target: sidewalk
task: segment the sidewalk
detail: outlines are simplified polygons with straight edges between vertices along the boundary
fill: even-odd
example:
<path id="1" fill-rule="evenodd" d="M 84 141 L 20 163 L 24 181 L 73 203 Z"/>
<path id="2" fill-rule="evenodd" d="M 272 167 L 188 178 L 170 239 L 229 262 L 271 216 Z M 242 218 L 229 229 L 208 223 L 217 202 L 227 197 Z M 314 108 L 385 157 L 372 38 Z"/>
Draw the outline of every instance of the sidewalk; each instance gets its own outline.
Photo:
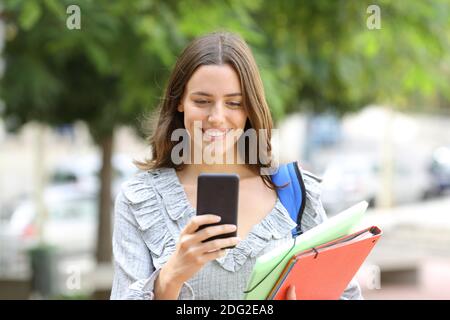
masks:
<path id="1" fill-rule="evenodd" d="M 446 300 L 450 299 L 450 259 L 445 259 L 433 258 L 420 263 L 418 270 L 418 282 L 415 284 L 387 284 L 385 285 L 381 284 L 381 288 L 378 290 L 371 290 L 367 289 L 364 282 L 360 282 L 363 292 L 364 298 L 368 300 L 392 300 L 396 299 L 407 300 Z"/>
<path id="2" fill-rule="evenodd" d="M 383 236 L 368 258 L 358 274 L 358 279 L 366 299 L 450 299 L 450 197 L 445 197 L 440 199 L 408 205 L 390 209 L 377 209 L 368 211 L 360 226 L 377 225 L 383 230 Z M 378 267 L 380 271 L 380 289 L 370 289 L 373 280 L 367 271 L 372 266 Z"/>

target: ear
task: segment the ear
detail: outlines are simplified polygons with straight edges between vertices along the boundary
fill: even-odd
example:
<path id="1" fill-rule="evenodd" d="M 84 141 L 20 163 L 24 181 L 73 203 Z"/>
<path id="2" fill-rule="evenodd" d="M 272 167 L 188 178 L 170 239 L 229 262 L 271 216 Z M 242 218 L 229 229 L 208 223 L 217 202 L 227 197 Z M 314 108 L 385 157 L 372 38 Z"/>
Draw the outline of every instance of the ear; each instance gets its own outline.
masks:
<path id="1" fill-rule="evenodd" d="M 180 104 L 179 104 L 177 108 L 178 112 L 184 112 L 184 105 Z"/>

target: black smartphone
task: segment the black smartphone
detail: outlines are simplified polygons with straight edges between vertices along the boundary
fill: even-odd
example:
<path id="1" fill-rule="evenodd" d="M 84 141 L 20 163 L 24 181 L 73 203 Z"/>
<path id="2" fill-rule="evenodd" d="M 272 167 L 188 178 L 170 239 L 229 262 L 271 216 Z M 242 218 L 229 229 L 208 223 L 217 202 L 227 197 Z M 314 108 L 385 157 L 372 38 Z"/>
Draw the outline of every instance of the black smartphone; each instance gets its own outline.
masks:
<path id="1" fill-rule="evenodd" d="M 208 214 L 214 214 L 220 216 L 222 220 L 218 223 L 205 225 L 200 226 L 199 230 L 203 229 L 207 227 L 222 224 L 233 224 L 237 226 L 238 212 L 239 182 L 239 176 L 236 174 L 214 173 L 202 173 L 198 176 L 197 187 L 197 215 Z M 203 241 L 204 242 L 212 240 L 237 236 L 237 228 L 235 232 L 220 235 L 209 238 Z M 234 247 L 226 247 L 230 249 Z"/>

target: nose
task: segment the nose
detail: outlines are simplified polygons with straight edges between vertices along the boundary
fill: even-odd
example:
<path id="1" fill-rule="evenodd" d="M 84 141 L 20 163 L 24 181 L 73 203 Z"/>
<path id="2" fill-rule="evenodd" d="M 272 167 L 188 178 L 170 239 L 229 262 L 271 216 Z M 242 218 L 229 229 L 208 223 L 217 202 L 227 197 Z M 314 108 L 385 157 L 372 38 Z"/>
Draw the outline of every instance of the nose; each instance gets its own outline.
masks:
<path id="1" fill-rule="evenodd" d="M 210 109 L 210 111 L 208 117 L 208 122 L 211 123 L 215 124 L 222 123 L 224 120 L 224 112 L 223 108 L 222 103 L 218 102 L 217 103 L 213 105 Z"/>

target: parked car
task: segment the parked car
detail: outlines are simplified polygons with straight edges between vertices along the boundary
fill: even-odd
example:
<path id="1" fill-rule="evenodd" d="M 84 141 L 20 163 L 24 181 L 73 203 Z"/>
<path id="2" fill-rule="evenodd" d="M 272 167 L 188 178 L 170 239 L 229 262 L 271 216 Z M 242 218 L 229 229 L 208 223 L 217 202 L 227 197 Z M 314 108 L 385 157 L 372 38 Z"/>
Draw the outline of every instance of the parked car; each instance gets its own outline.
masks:
<path id="1" fill-rule="evenodd" d="M 435 150 L 432 155 L 429 168 L 429 172 L 432 178 L 431 187 L 433 191 L 431 195 L 440 195 L 446 191 L 450 189 L 450 146 L 448 147 L 440 147 Z"/>
<path id="2" fill-rule="evenodd" d="M 58 247 L 59 254 L 71 256 L 90 253 L 94 253 L 97 230 L 98 218 L 97 196 L 91 192 L 87 192 L 74 185 L 66 186 L 55 186 L 47 188 L 44 193 L 44 201 L 46 209 L 46 218 L 42 233 L 44 243 Z M 38 217 L 36 207 L 32 198 L 27 198 L 16 207 L 8 221 L 4 221 L 0 233 L 0 238 L 4 241 L 0 253 L 0 259 L 3 271 L 16 269 L 18 263 L 26 263 L 26 251 L 39 242 Z"/>
<path id="3" fill-rule="evenodd" d="M 370 206 L 374 206 L 378 190 L 377 175 L 377 168 L 373 162 L 364 157 L 356 156 L 350 156 L 336 158 L 329 162 L 323 174 L 322 191 L 321 199 L 327 213 L 334 214 L 360 201 L 364 200 L 368 201 Z"/>
<path id="4" fill-rule="evenodd" d="M 100 185 L 100 181 L 99 177 L 101 168 L 101 159 L 97 156 L 92 155 L 88 156 L 73 158 L 68 158 L 54 167 L 50 176 L 50 184 L 55 185 L 77 185 L 84 189 L 90 190 L 93 192 L 98 191 Z M 113 197 L 117 194 L 122 183 L 138 171 L 132 162 L 131 158 L 122 154 L 115 154 L 112 159 L 113 175 L 113 186 L 112 184 Z"/>
<path id="5" fill-rule="evenodd" d="M 95 251 L 98 221 L 98 199 L 100 159 L 89 156 L 80 158 L 70 158 L 56 166 L 52 172 L 49 186 L 44 191 L 44 202 L 48 213 L 42 233 L 45 243 L 58 247 L 59 256 L 71 257 L 85 255 L 93 255 Z M 0 275 L 15 273 L 26 270 L 28 264 L 26 254 L 27 250 L 39 242 L 38 217 L 34 199 L 31 195 L 22 199 L 0 219 Z M 113 170 L 112 202 L 119 190 L 121 184 L 137 171 L 129 158 L 122 155 L 115 155 L 112 162 Z"/>
<path id="6" fill-rule="evenodd" d="M 323 174 L 322 193 L 322 202 L 327 212 L 332 215 L 360 201 L 365 200 L 369 202 L 369 206 L 376 206 L 379 200 L 379 196 L 383 187 L 381 167 L 379 160 L 369 156 L 363 155 L 344 155 L 335 158 L 329 162 Z M 424 200 L 429 194 L 429 176 L 424 168 L 417 167 L 416 164 L 408 159 L 397 159 L 394 163 L 394 168 L 392 186 L 392 196 L 393 204 L 396 205 Z"/>
<path id="7" fill-rule="evenodd" d="M 92 234 L 96 232 L 98 202 L 96 194 L 84 191 L 72 186 L 49 187 L 44 193 L 45 205 L 47 211 L 47 215 L 43 233 L 44 239 L 47 243 L 56 245 L 70 251 L 86 251 L 92 247 L 91 244 Z M 10 224 L 10 232 L 32 246 L 37 241 L 38 231 L 37 211 L 34 203 L 31 199 L 27 199 L 16 208 L 11 217 Z"/>

